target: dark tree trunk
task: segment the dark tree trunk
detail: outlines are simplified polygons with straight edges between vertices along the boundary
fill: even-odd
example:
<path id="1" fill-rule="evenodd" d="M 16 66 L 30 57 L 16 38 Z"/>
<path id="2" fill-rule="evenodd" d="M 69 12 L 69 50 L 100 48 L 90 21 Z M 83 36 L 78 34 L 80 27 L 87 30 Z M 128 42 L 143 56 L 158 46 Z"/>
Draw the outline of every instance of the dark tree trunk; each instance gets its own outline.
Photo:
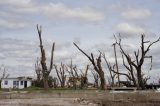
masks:
<path id="1" fill-rule="evenodd" d="M 53 67 L 53 57 L 54 53 L 55 43 L 53 43 L 51 52 L 50 67 L 48 68 L 46 64 L 46 60 L 45 49 L 44 50 L 41 36 L 42 30 L 41 29 L 41 25 L 40 28 L 37 24 L 37 29 L 39 37 L 40 44 L 41 58 L 41 62 L 42 72 L 43 80 L 44 88 L 47 90 L 49 87 L 48 83 L 49 75 Z"/>
<path id="2" fill-rule="evenodd" d="M 137 73 L 138 85 L 138 89 L 140 89 L 144 90 L 145 88 L 145 86 L 143 82 L 142 74 L 140 68 L 139 70 L 137 69 L 138 70 Z"/>
<path id="3" fill-rule="evenodd" d="M 104 72 L 103 72 L 99 75 L 101 75 L 100 80 L 101 82 L 101 86 L 100 86 L 103 91 L 105 88 L 105 83 Z"/>
<path id="4" fill-rule="evenodd" d="M 101 84 L 101 89 L 104 90 L 105 90 L 105 82 L 104 71 L 102 70 L 101 59 L 101 52 L 98 57 L 97 59 L 96 57 L 96 62 L 94 57 L 92 52 L 90 57 L 89 55 L 88 55 L 74 43 L 73 43 L 78 49 L 79 50 L 87 57 L 92 64 L 94 68 L 94 69 L 98 74 L 100 78 L 101 83 L 100 86 Z"/>
<path id="5" fill-rule="evenodd" d="M 44 89 L 46 89 L 46 91 L 49 87 L 48 83 L 48 79 L 47 78 L 43 78 Z"/>

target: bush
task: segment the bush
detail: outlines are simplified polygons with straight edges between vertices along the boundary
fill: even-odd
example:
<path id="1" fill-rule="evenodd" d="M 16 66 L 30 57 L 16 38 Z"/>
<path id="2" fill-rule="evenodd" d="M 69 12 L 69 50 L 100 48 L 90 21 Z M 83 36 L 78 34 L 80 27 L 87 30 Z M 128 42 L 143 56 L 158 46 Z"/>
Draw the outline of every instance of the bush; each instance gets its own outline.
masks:
<path id="1" fill-rule="evenodd" d="M 44 79 L 39 80 L 41 81 L 35 80 L 32 81 L 32 86 L 39 87 L 43 88 L 44 87 L 43 80 Z M 53 86 L 53 80 L 52 76 L 49 76 L 48 83 L 49 87 L 52 88 Z"/>

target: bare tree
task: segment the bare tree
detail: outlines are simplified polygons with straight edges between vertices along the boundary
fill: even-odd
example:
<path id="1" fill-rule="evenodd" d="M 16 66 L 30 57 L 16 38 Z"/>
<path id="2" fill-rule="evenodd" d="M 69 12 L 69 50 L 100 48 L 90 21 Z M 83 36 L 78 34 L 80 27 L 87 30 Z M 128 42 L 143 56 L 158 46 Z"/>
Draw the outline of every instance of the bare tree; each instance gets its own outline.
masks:
<path id="1" fill-rule="evenodd" d="M 96 58 L 96 62 L 93 55 L 93 53 L 91 53 L 91 56 L 87 55 L 84 51 L 77 46 L 76 43 L 72 43 L 77 47 L 77 49 L 80 51 L 89 59 L 93 66 L 95 71 L 97 72 L 100 78 L 101 84 L 101 89 L 104 90 L 105 88 L 105 82 L 104 71 L 102 70 L 101 61 L 101 52 L 99 55 L 97 59 Z"/>
<path id="2" fill-rule="evenodd" d="M 76 65 L 73 65 L 72 58 L 71 61 L 69 65 L 67 67 L 66 65 L 66 70 L 69 74 L 70 76 L 68 82 L 68 86 L 71 86 L 75 89 L 77 89 L 77 82 L 80 82 L 80 77 L 78 73 L 78 70 Z"/>
<path id="3" fill-rule="evenodd" d="M 115 60 L 115 64 L 117 72 L 118 73 L 119 73 L 119 70 L 117 58 L 116 47 L 116 43 L 113 43 L 114 50 Z M 119 74 L 117 74 L 118 80 L 118 84 L 120 88 L 120 79 Z"/>
<path id="4" fill-rule="evenodd" d="M 92 76 L 93 74 L 94 82 L 94 87 L 97 87 L 98 89 L 99 82 L 98 84 L 99 80 L 99 75 L 93 70 L 91 70 Z"/>
<path id="5" fill-rule="evenodd" d="M 2 64 L 0 68 L 0 69 L 2 73 L 1 79 L 6 78 L 8 78 L 10 74 L 7 74 L 6 70 L 7 70 L 5 65 Z"/>
<path id="6" fill-rule="evenodd" d="M 42 73 L 41 64 L 38 62 L 40 62 L 38 58 L 37 59 L 35 65 L 35 70 L 37 77 L 37 81 L 40 82 L 42 78 Z"/>
<path id="7" fill-rule="evenodd" d="M 57 65 L 54 65 L 58 78 L 60 82 L 62 88 L 66 87 L 65 86 L 66 78 L 65 72 L 66 68 L 65 70 L 65 66 L 62 62 L 61 65 L 59 69 L 58 70 Z"/>
<path id="8" fill-rule="evenodd" d="M 134 52 L 135 59 L 134 60 L 132 56 L 132 59 L 131 56 L 125 52 L 123 48 L 122 47 L 121 42 L 121 38 L 119 38 L 119 42 L 116 42 L 119 46 L 122 54 L 124 55 L 129 65 L 133 66 L 135 68 L 137 76 L 137 85 L 139 89 L 145 89 L 144 79 L 142 73 L 143 73 L 142 69 L 143 63 L 144 65 L 144 60 L 148 58 L 150 58 L 151 60 L 151 68 L 149 69 L 152 69 L 152 60 L 152 56 L 148 56 L 147 54 L 150 49 L 151 46 L 156 43 L 160 41 L 160 37 L 156 40 L 153 42 L 148 41 L 144 41 L 144 39 L 145 35 L 143 33 L 141 36 L 141 45 L 139 50 L 138 48 L 138 50 Z M 147 45 L 146 46 L 145 48 L 145 43 L 146 44 L 149 44 Z"/>
<path id="9" fill-rule="evenodd" d="M 89 65 L 87 65 L 85 69 L 85 72 L 84 72 L 81 70 L 80 69 L 81 73 L 81 89 L 82 89 L 86 86 L 87 88 L 88 81 L 87 74 L 89 69 Z"/>
<path id="10" fill-rule="evenodd" d="M 47 90 L 49 87 L 48 82 L 48 78 L 51 71 L 53 67 L 53 57 L 54 53 L 55 43 L 53 43 L 51 53 L 51 55 L 50 64 L 49 69 L 46 64 L 46 60 L 45 49 L 44 49 L 41 36 L 42 32 L 41 25 L 40 28 L 37 24 L 37 29 L 39 37 L 40 44 L 41 58 L 42 73 L 43 77 L 44 88 Z"/>
<path id="11" fill-rule="evenodd" d="M 107 60 L 106 55 L 105 57 L 105 53 L 101 53 L 103 58 L 104 58 L 105 61 L 109 70 L 109 72 L 111 80 L 111 86 L 114 86 L 115 82 L 115 79 L 116 73 L 114 73 L 115 71 L 115 64 L 111 65 L 112 64 L 108 61 Z"/>
<path id="12" fill-rule="evenodd" d="M 128 70 L 128 76 L 126 75 L 129 80 L 130 81 L 133 82 L 133 86 L 137 86 L 137 81 L 136 81 L 136 74 L 134 69 L 130 61 L 130 59 L 129 58 L 126 58 L 127 59 L 127 64 L 125 63 L 125 61 L 124 61 L 124 55 L 122 53 L 123 65 Z M 128 64 L 128 65 L 127 65 Z"/>

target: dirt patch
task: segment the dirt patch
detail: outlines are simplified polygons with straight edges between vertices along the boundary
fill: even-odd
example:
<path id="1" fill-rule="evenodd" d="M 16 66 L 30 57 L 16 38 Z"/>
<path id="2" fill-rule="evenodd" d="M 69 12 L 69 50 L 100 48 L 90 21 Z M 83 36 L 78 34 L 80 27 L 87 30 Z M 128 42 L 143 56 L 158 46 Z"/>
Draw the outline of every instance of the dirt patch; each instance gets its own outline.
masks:
<path id="1" fill-rule="evenodd" d="M 74 102 L 74 98 L 38 98 L 40 99 L 36 98 L 38 99 L 1 99 L 0 102 L 0 106 L 82 106 L 81 104 Z"/>
<path id="2" fill-rule="evenodd" d="M 160 106 L 160 101 L 140 101 L 142 102 L 138 101 L 102 101 L 102 103 L 103 105 L 101 106 Z"/>

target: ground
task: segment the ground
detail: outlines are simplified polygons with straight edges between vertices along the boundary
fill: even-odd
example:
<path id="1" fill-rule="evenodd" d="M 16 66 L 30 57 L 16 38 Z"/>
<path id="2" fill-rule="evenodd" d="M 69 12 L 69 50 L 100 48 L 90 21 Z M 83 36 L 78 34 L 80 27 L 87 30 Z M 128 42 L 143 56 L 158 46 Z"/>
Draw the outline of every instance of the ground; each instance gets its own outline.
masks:
<path id="1" fill-rule="evenodd" d="M 0 106 L 160 106 L 160 92 L 156 91 L 131 91 L 127 92 L 119 91 L 110 91 L 90 90 L 68 90 L 58 91 L 55 90 L 47 92 L 43 91 L 31 91 L 33 92 L 27 91 L 18 91 L 4 92 L 0 92 Z"/>
<path id="2" fill-rule="evenodd" d="M 0 106 L 85 106 L 78 103 L 79 102 L 74 102 L 74 98 L 38 98 L 34 99 L 1 99 L 0 102 Z"/>

